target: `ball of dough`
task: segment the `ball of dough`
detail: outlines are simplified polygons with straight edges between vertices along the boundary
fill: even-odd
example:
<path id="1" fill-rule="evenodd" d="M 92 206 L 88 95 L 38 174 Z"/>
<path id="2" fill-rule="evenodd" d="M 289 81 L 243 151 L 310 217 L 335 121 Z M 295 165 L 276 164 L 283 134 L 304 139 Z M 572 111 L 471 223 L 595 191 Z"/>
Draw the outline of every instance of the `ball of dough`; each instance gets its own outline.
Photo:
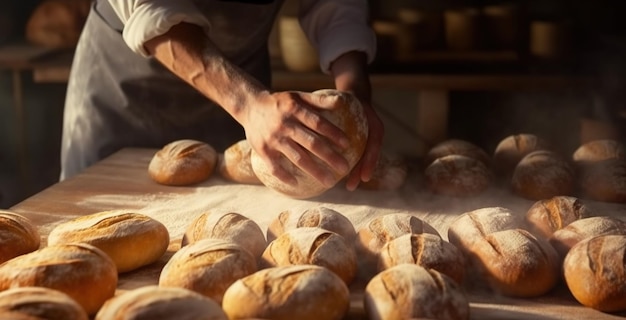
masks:
<path id="1" fill-rule="evenodd" d="M 232 145 L 225 150 L 218 164 L 218 171 L 222 177 L 230 181 L 245 184 L 253 184 L 258 185 L 262 184 L 252 169 L 251 158 L 252 149 L 248 141 L 244 139 Z"/>
<path id="2" fill-rule="evenodd" d="M 449 155 L 437 159 L 428 166 L 425 170 L 425 177 L 427 186 L 433 193 L 457 197 L 475 196 L 483 192 L 488 189 L 493 178 L 491 172 L 488 167 L 478 160 L 461 155 Z"/>
<path id="3" fill-rule="evenodd" d="M 48 237 L 48 244 L 52 245 L 72 243 L 86 243 L 94 246 L 102 250 L 113 260 L 119 273 L 131 271 L 155 262 L 161 258 L 168 248 L 170 241 L 168 230 L 162 223 L 143 214 L 119 210 L 106 211 L 80 217 L 57 225 L 50 233 Z"/>
<path id="4" fill-rule="evenodd" d="M 530 228 L 536 235 L 544 238 L 548 238 L 556 231 L 564 227 L 577 220 L 593 216 L 592 211 L 578 198 L 566 196 L 556 196 L 551 198 L 537 201 L 526 211 L 525 219 Z"/>
<path id="5" fill-rule="evenodd" d="M 211 299 L 189 290 L 181 288 L 167 287 L 159 287 L 151 285 L 142 287 L 122 293 L 107 301 L 96 315 L 95 320 L 142 320 L 165 319 L 186 319 L 209 320 L 228 320 L 228 318 L 219 305 Z"/>
<path id="6" fill-rule="evenodd" d="M 405 183 L 408 172 L 408 165 L 405 158 L 397 154 L 381 153 L 372 176 L 369 181 L 362 182 L 358 185 L 360 189 L 369 190 L 395 190 L 401 187 Z"/>
<path id="7" fill-rule="evenodd" d="M 337 211 L 323 206 L 318 206 L 307 209 L 300 214 L 296 214 L 290 210 L 282 211 L 270 224 L 267 231 L 267 238 L 268 242 L 272 241 L 287 231 L 297 228 L 304 227 L 317 227 L 334 232 L 344 237 L 348 243 L 352 244 L 356 237 L 356 231 L 352 223 L 348 218 Z"/>
<path id="8" fill-rule="evenodd" d="M 390 268 L 381 272 L 370 280 L 365 288 L 364 301 L 364 307 L 369 319 L 376 320 L 414 319 L 437 319 L 446 320 L 469 319 L 470 309 L 469 302 L 462 288 L 453 280 L 447 276 L 437 271 L 412 264 L 402 264 Z"/>
<path id="9" fill-rule="evenodd" d="M 593 237 L 605 235 L 626 235 L 626 222 L 618 218 L 607 216 L 598 216 L 596 217 L 590 217 L 577 220 L 558 230 L 553 233 L 548 240 L 550 244 L 554 247 L 562 260 L 573 246 L 582 241 Z"/>
<path id="10" fill-rule="evenodd" d="M 87 0 L 44 0 L 35 9 L 27 21 L 25 33 L 26 39 L 33 44 L 56 49 L 71 48 L 75 47 L 82 31 L 83 26 L 89 13 L 91 1 Z"/>
<path id="11" fill-rule="evenodd" d="M 573 296 L 582 304 L 588 307 L 605 312 L 612 312 L 626 310 L 626 267 L 624 261 L 626 261 L 626 235 L 607 235 L 590 238 L 575 245 L 566 256 L 563 263 L 563 270 L 566 283 Z"/>
<path id="12" fill-rule="evenodd" d="M 101 250 L 91 245 L 82 243 L 49 246 L 41 249 L 15 258 L 0 265 L 0 291 L 11 288 L 32 286 L 45 287 L 63 292 L 80 304 L 89 315 L 95 314 L 105 301 L 112 297 L 115 293 L 118 280 L 118 275 L 116 267 L 110 257 Z"/>
<path id="13" fill-rule="evenodd" d="M 40 245 L 40 235 L 36 227 L 31 220 L 21 215 L 8 211 L 0 210 L 0 264 L 18 256 L 24 254 L 37 250 Z"/>
<path id="14" fill-rule="evenodd" d="M 550 147 L 547 141 L 540 137 L 533 134 L 523 133 L 508 136 L 501 140 L 494 151 L 493 160 L 493 167 L 497 175 L 505 180 L 509 180 L 509 178 L 513 172 L 519 161 L 531 152 L 539 150 L 549 150 Z"/>
<path id="15" fill-rule="evenodd" d="M 450 155 L 462 155 L 479 161 L 487 166 L 491 166 L 491 158 L 485 150 L 471 142 L 459 139 L 449 139 L 437 144 L 428 151 L 425 157 L 425 165 L 427 166 L 437 159 Z"/>
<path id="16" fill-rule="evenodd" d="M 511 181 L 511 188 L 514 193 L 529 200 L 536 200 L 547 199 L 556 196 L 565 196 L 570 195 L 574 192 L 575 184 L 575 173 L 570 163 L 566 161 L 553 152 L 545 150 L 538 150 L 530 153 L 523 158 L 515 168 Z"/>
<path id="17" fill-rule="evenodd" d="M 626 203 L 626 159 L 610 159 L 601 161 L 587 165 L 581 175 L 579 181 L 579 185 L 582 193 L 582 197 L 596 201 L 620 203 Z"/>
<path id="18" fill-rule="evenodd" d="M 182 248 L 174 254 L 163 268 L 159 278 L 159 286 L 166 287 L 178 287 L 192 290 L 210 298 L 216 302 L 221 303 L 224 292 L 234 282 L 257 271 L 257 263 L 252 254 L 235 243 L 219 239 L 203 239 Z"/>
<path id="19" fill-rule="evenodd" d="M 209 238 L 226 240 L 237 244 L 251 253 L 256 258 L 261 256 L 267 245 L 267 241 L 263 232 L 256 222 L 238 213 L 232 212 L 205 212 L 197 217 L 188 227 L 182 239 L 182 246 L 199 241 L 199 240 Z"/>
<path id="20" fill-rule="evenodd" d="M 335 90 L 326 89 L 313 92 L 312 95 L 321 95 L 328 99 L 336 99 L 339 106 L 330 110 L 321 110 L 319 114 L 344 131 L 349 140 L 349 147 L 341 152 L 348 162 L 350 170 L 356 165 L 364 152 L 368 136 L 368 123 L 361 104 L 352 94 Z M 287 185 L 274 175 L 270 166 L 257 153 L 253 151 L 251 155 L 251 161 L 254 172 L 264 185 L 288 197 L 302 199 L 314 197 L 323 193 L 330 188 L 315 179 L 302 171 L 294 164 L 285 157 L 281 158 L 280 165 L 294 176 L 297 181 L 297 185 Z M 344 178 L 348 173 L 334 172 L 335 184 Z M 320 160 L 316 160 L 320 165 L 326 165 Z M 333 171 L 328 167 L 329 172 Z"/>
<path id="21" fill-rule="evenodd" d="M 312 265 L 291 265 L 293 266 L 277 267 L 264 269 L 237 281 L 227 289 L 222 304 L 224 310 L 230 319 L 247 319 L 252 318 L 286 320 L 292 319 L 307 320 L 327 319 L 332 320 L 343 319 L 349 309 L 350 301 L 350 294 L 347 286 L 336 274 L 326 268 Z"/>
<path id="22" fill-rule="evenodd" d="M 321 228 L 313 227 L 303 227 L 301 228 L 293 229 L 284 233 L 269 244 L 262 257 L 262 263 L 264 267 L 270 267 L 309 264 L 325 267 L 337 274 L 346 284 L 350 284 L 356 275 L 357 267 L 357 259 L 354 247 L 341 236 L 333 232 Z"/>
<path id="23" fill-rule="evenodd" d="M 148 172 L 150 176 L 155 182 L 165 185 L 177 186 L 192 185 L 207 180 L 211 175 L 216 167 L 217 159 L 217 153 L 213 147 L 206 143 L 199 141 L 185 139 L 187 140 L 176 140 L 166 145 L 161 149 L 157 151 L 149 163 Z"/>
<path id="24" fill-rule="evenodd" d="M 32 316 L 37 318 L 54 319 L 88 320 L 88 316 L 84 309 L 73 299 L 66 294 L 60 291 L 43 287 L 19 287 L 0 292 L 0 320 L 2 312 L 13 312 L 28 316 Z"/>

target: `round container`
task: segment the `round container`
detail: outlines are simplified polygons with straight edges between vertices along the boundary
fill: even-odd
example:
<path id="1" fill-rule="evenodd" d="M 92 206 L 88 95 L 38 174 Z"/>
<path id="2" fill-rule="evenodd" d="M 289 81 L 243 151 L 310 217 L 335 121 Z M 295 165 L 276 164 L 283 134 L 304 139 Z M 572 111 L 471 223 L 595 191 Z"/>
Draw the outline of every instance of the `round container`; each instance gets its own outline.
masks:
<path id="1" fill-rule="evenodd" d="M 288 70 L 298 72 L 310 72 L 319 70 L 319 59 L 316 51 L 308 40 L 301 27 L 297 17 L 287 16 L 282 16 L 279 21 L 279 30 L 280 50 L 283 61 Z"/>

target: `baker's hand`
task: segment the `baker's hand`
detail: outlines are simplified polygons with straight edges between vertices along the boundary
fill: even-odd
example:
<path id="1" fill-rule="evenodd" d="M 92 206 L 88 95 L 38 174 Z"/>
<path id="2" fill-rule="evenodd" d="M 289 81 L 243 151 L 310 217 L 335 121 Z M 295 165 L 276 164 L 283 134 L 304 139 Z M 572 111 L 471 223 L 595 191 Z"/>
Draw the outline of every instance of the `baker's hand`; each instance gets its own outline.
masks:
<path id="1" fill-rule="evenodd" d="M 381 120 L 372 106 L 369 101 L 361 100 L 368 123 L 368 138 L 364 154 L 348 176 L 346 182 L 346 188 L 351 191 L 356 189 L 361 181 L 366 182 L 370 180 L 373 174 L 380 156 L 384 133 L 384 127 Z"/>
<path id="2" fill-rule="evenodd" d="M 247 139 L 255 151 L 271 166 L 272 174 L 287 184 L 296 185 L 296 179 L 292 174 L 280 165 L 282 156 L 286 158 L 302 170 L 312 176 L 323 184 L 329 187 L 333 186 L 336 181 L 335 176 L 329 169 L 346 176 L 349 170 L 349 164 L 339 151 L 348 147 L 350 141 L 343 131 L 326 119 L 318 112 L 322 109 L 332 109 L 338 107 L 337 96 L 318 95 L 304 92 L 296 92 L 288 91 L 274 93 L 264 92 L 260 93 L 254 106 L 249 108 L 243 124 Z M 328 167 L 319 164 L 315 157 L 328 165 Z"/>

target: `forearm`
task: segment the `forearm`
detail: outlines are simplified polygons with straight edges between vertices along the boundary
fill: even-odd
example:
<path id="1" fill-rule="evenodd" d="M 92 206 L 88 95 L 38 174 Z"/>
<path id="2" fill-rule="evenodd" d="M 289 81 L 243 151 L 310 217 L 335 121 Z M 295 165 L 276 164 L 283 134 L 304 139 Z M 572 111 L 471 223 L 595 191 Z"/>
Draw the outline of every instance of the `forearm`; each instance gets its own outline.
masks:
<path id="1" fill-rule="evenodd" d="M 227 111 L 236 120 L 241 123 L 244 119 L 246 106 L 250 105 L 263 94 L 269 94 L 268 90 L 257 80 L 227 60 L 206 36 L 201 28 L 192 24 L 182 23 L 172 27 L 167 33 L 150 40 L 145 43 L 146 50 L 176 75 L 191 85 L 208 98 L 214 101 Z"/>

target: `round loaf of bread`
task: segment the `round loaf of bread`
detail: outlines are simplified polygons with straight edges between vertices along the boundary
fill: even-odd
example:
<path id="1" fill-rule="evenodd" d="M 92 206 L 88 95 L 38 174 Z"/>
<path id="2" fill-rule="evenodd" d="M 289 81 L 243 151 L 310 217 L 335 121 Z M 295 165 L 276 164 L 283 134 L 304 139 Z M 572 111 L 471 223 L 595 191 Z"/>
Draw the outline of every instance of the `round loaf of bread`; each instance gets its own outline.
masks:
<path id="1" fill-rule="evenodd" d="M 491 164 L 491 158 L 485 150 L 472 143 L 471 142 L 459 139 L 449 139 L 437 144 L 428 151 L 425 157 L 425 165 L 427 166 L 437 159 L 450 155 L 462 155 L 482 162 L 484 165 L 489 167 Z"/>
<path id="2" fill-rule="evenodd" d="M 17 311 L 0 311 L 0 320 L 47 320 L 47 319 Z"/>
<path id="3" fill-rule="evenodd" d="M 583 197 L 597 201 L 620 203 L 626 203 L 626 159 L 610 159 L 588 164 L 582 172 L 579 180 L 579 184 Z"/>
<path id="4" fill-rule="evenodd" d="M 511 187 L 513 192 L 518 195 L 527 199 L 534 200 L 538 200 L 547 199 L 556 196 L 565 196 L 570 195 L 574 192 L 575 186 L 575 173 L 573 167 L 566 161 L 553 152 L 545 150 L 540 150 L 529 153 L 521 160 L 515 168 L 511 181 Z"/>
<path id="5" fill-rule="evenodd" d="M 313 92 L 312 95 L 321 95 L 328 99 L 336 99 L 338 106 L 330 110 L 324 110 L 320 109 L 319 114 L 344 131 L 349 140 L 349 147 L 341 152 L 348 162 L 350 170 L 357 164 L 364 152 L 368 137 L 368 123 L 362 106 L 356 97 L 350 93 L 326 89 Z M 293 175 L 298 182 L 294 185 L 289 185 L 283 182 L 274 175 L 270 166 L 254 150 L 251 155 L 252 168 L 259 179 L 268 187 L 289 197 L 301 199 L 314 197 L 323 193 L 330 188 L 311 176 L 305 173 L 293 163 L 283 156 L 279 165 Z M 348 174 L 334 171 L 335 184 L 344 178 Z M 321 160 L 315 158 L 320 165 L 327 166 Z M 333 172 L 329 167 L 329 172 Z"/>
<path id="6" fill-rule="evenodd" d="M 0 210 L 0 264 L 20 255 L 28 253 L 37 250 L 40 245 L 40 235 L 37 229 L 30 219 L 18 214 L 8 211 Z"/>
<path id="7" fill-rule="evenodd" d="M 168 230 L 162 223 L 143 214 L 119 210 L 106 211 L 80 217 L 57 225 L 50 233 L 48 237 L 48 244 L 53 245 L 71 243 L 86 243 L 94 246 L 105 252 L 114 262 L 119 273 L 131 271 L 155 262 L 161 258 L 168 248 L 170 241 Z"/>
<path id="8" fill-rule="evenodd" d="M 493 159 L 493 167 L 497 175 L 504 180 L 508 181 L 518 163 L 527 155 L 533 151 L 550 149 L 548 142 L 539 136 L 532 134 L 523 133 L 523 134 L 510 135 L 499 142 L 494 152 Z"/>
<path id="9" fill-rule="evenodd" d="M 424 233 L 422 234 L 406 234 L 390 241 L 383 246 L 380 253 L 379 272 L 397 265 L 406 263 L 419 265 L 427 269 L 433 269 L 448 276 L 460 284 L 462 283 L 465 275 L 465 260 L 461 252 L 452 244 L 433 234 Z"/>
<path id="10" fill-rule="evenodd" d="M 482 193 L 490 186 L 492 179 L 492 173 L 485 164 L 478 160 L 462 155 L 449 155 L 437 159 L 430 164 L 425 170 L 425 177 L 427 186 L 433 193 L 438 194 L 457 197 L 473 196 Z"/>
<path id="11" fill-rule="evenodd" d="M 6 290 L 10 288 L 35 286 L 53 289 L 63 292 L 80 304 L 89 315 L 95 314 L 105 301 L 114 295 L 118 280 L 118 273 L 115 265 L 111 258 L 101 250 L 91 245 L 82 243 L 64 244 L 45 247 L 41 249 L 15 258 L 0 265 L 0 291 Z"/>
<path id="12" fill-rule="evenodd" d="M 58 319 L 89 320 L 88 316 L 84 309 L 74 300 L 64 293 L 60 291 L 43 287 L 19 287 L 0 292 L 0 315 L 3 312 L 12 312 L 35 317 L 40 317 L 44 319 Z"/>
<path id="13" fill-rule="evenodd" d="M 228 320 L 228 318 L 219 305 L 211 299 L 189 290 L 181 288 L 167 287 L 161 287 L 150 285 L 135 289 L 122 293 L 107 301 L 96 315 L 94 320 L 142 320 L 165 319 L 186 319 L 209 320 Z"/>
<path id="14" fill-rule="evenodd" d="M 235 243 L 219 239 L 203 239 L 182 248 L 173 255 L 162 270 L 159 279 L 159 286 L 166 287 L 178 287 L 192 290 L 210 298 L 216 302 L 221 303 L 224 292 L 234 282 L 257 271 L 257 262 L 252 254 Z"/>
<path id="15" fill-rule="evenodd" d="M 338 275 L 345 283 L 349 285 L 355 277 L 357 269 L 357 259 L 354 247 L 341 236 L 333 232 L 320 228 L 314 227 L 302 227 L 285 232 L 280 236 L 269 244 L 262 257 L 262 267 L 270 267 L 309 264 L 325 267 Z"/>
<path id="16" fill-rule="evenodd" d="M 463 213 L 450 223 L 448 230 L 448 241 L 465 253 L 469 251 L 475 242 L 481 240 L 487 235 L 496 232 L 521 227 L 522 223 L 510 209 L 502 207 L 486 207 Z"/>
<path id="17" fill-rule="evenodd" d="M 184 139 L 186 140 L 176 140 L 166 145 L 161 149 L 157 151 L 149 163 L 148 172 L 150 176 L 155 182 L 165 185 L 177 186 L 192 185 L 207 180 L 211 175 L 216 167 L 217 159 L 217 153 L 213 147 L 206 143 L 200 141 Z"/>
<path id="18" fill-rule="evenodd" d="M 224 310 L 230 319 L 248 319 L 252 318 L 286 320 L 290 319 L 309 320 L 325 319 L 334 320 L 342 319 L 349 309 L 350 299 L 348 287 L 337 275 L 326 268 L 312 265 L 291 265 L 293 266 L 277 267 L 264 269 L 237 281 L 227 289 L 222 304 Z"/>
<path id="19" fill-rule="evenodd" d="M 566 256 L 563 263 L 564 278 L 571 293 L 582 305 L 605 312 L 612 312 L 626 310 L 626 281 L 622 281 L 626 278 L 626 235 L 605 235 L 587 239 L 575 245 Z"/>
<path id="20" fill-rule="evenodd" d="M 238 213 L 230 212 L 205 212 L 194 219 L 194 220 L 188 227 L 182 239 L 182 246 L 207 238 L 220 239 L 235 243 L 247 250 L 256 258 L 261 256 L 267 245 L 267 241 L 263 232 L 256 222 Z"/>
<path id="21" fill-rule="evenodd" d="M 352 223 L 347 217 L 332 209 L 322 206 L 318 206 L 307 209 L 300 214 L 295 214 L 292 210 L 287 210 L 280 213 L 270 224 L 267 231 L 267 239 L 269 243 L 287 231 L 303 227 L 318 227 L 339 234 L 345 238 L 347 243 L 352 244 L 356 237 L 356 231 Z"/>
<path id="22" fill-rule="evenodd" d="M 368 319 L 377 320 L 412 319 L 437 319 L 446 320 L 469 319 L 470 309 L 469 302 L 462 288 L 453 280 L 444 274 L 433 269 L 429 269 L 413 264 L 401 264 L 383 271 L 371 279 L 365 289 L 364 300 L 364 306 Z"/>
<path id="23" fill-rule="evenodd" d="M 535 297 L 545 294 L 555 286 L 560 277 L 560 265 L 557 253 L 546 240 L 536 237 L 526 230 L 520 229 L 510 229 L 487 234 L 482 239 L 475 242 L 471 248 L 473 264 L 487 281 L 489 285 L 494 291 L 504 295 L 516 297 Z"/>
<path id="24" fill-rule="evenodd" d="M 30 43 L 44 47 L 58 49 L 75 47 L 77 43 L 90 8 L 90 0 L 44 0 L 35 9 L 29 18 L 26 25 L 25 36 Z"/>
<path id="25" fill-rule="evenodd" d="M 408 165 L 405 158 L 397 154 L 381 153 L 374 171 L 370 180 L 359 183 L 359 188 L 366 190 L 395 190 L 401 187 L 406 180 L 408 171 Z"/>
<path id="26" fill-rule="evenodd" d="M 251 156 L 252 149 L 248 141 L 244 139 L 232 145 L 225 150 L 218 164 L 218 171 L 223 178 L 233 182 L 245 184 L 253 184 L 258 185 L 262 184 L 254 172 L 252 168 L 250 154 Z"/>
<path id="27" fill-rule="evenodd" d="M 578 243 L 589 238 L 605 235 L 626 235 L 626 222 L 618 218 L 607 216 L 598 216 L 596 217 L 590 217 L 577 220 L 558 230 L 553 233 L 548 240 L 551 245 L 555 248 L 562 261 L 571 248 Z"/>
<path id="28" fill-rule="evenodd" d="M 575 151 L 572 156 L 573 161 L 578 165 L 584 165 L 595 162 L 611 159 L 624 159 L 626 156 L 626 147 L 618 141 L 609 139 L 603 139 L 601 140 L 594 140 L 581 145 Z"/>
<path id="29" fill-rule="evenodd" d="M 578 198 L 566 196 L 556 196 L 552 198 L 536 201 L 529 209 L 526 213 L 525 218 L 527 224 L 536 235 L 544 238 L 548 238 L 556 231 L 564 227 L 577 220 L 586 218 L 594 215 L 590 209 Z"/>

